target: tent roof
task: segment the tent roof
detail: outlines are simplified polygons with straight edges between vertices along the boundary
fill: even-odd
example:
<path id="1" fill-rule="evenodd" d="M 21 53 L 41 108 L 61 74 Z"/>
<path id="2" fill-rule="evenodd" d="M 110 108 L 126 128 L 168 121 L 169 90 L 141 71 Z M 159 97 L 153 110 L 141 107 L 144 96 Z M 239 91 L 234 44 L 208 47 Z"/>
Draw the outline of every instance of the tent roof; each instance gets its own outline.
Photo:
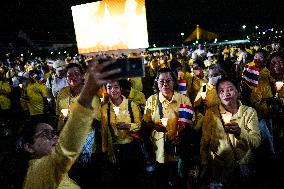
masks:
<path id="1" fill-rule="evenodd" d="M 189 42 L 197 40 L 203 40 L 207 41 L 212 40 L 218 37 L 218 35 L 212 32 L 210 32 L 200 28 L 198 24 L 196 28 L 185 40 L 185 42 Z"/>

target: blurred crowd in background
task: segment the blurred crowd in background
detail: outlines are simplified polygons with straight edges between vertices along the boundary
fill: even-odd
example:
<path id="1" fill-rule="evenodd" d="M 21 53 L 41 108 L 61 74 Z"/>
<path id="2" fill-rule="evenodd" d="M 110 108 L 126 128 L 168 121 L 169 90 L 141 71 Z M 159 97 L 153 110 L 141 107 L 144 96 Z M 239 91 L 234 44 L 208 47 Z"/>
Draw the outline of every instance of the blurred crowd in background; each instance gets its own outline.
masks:
<path id="1" fill-rule="evenodd" d="M 129 58 L 138 57 L 142 58 L 145 68 L 145 77 L 129 78 L 122 82 L 112 83 L 102 87 L 98 93 L 103 113 L 96 118 L 97 122 L 94 127 L 94 132 L 89 133 L 93 136 L 93 154 L 103 154 L 104 146 L 103 133 L 101 129 L 103 122 L 107 122 L 107 111 L 103 109 L 111 97 L 108 87 L 112 88 L 119 84 L 122 95 L 133 102 L 134 118 L 144 122 L 146 112 L 145 107 L 149 106 L 148 99 L 155 94 L 153 86 L 158 81 L 157 75 L 161 69 L 170 69 L 175 75 L 178 87 L 176 91 L 187 97 L 194 111 L 194 116 L 192 129 L 194 129 L 192 148 L 185 158 L 180 158 L 183 160 L 188 158 L 189 165 L 181 164 L 184 169 L 179 171 L 183 184 L 178 186 L 172 183 L 173 180 L 168 180 L 168 188 L 203 188 L 202 184 L 206 183 L 201 176 L 202 169 L 200 153 L 200 145 L 202 138 L 202 129 L 208 121 L 206 111 L 215 105 L 221 104 L 216 87 L 218 80 L 229 77 L 235 81 L 239 94 L 238 99 L 243 104 L 256 110 L 261 138 L 259 147 L 255 153 L 256 158 L 253 165 L 254 177 L 250 181 L 254 188 L 273 188 L 284 181 L 284 174 L 279 161 L 283 155 L 284 130 L 283 126 L 284 116 L 283 112 L 284 98 L 284 49 L 281 43 L 277 42 L 263 45 L 255 44 L 235 44 L 219 46 L 207 46 L 201 43 L 191 48 L 186 48 L 145 51 L 140 53 L 122 54 L 113 54 L 105 55 L 115 59 L 122 57 Z M 70 106 L 80 91 L 80 80 L 84 81 L 85 75 L 89 60 L 103 55 L 88 55 L 40 57 L 28 57 L 8 53 L 0 62 L 0 147 L 1 151 L 0 160 L 1 165 L 0 178 L 0 187 L 9 188 L 16 187 L 14 176 L 8 177 L 16 172 L 17 165 L 12 158 L 16 156 L 21 129 L 29 120 L 36 120 L 49 123 L 59 131 L 63 128 L 70 110 Z M 87 171 L 79 166 L 70 173 L 70 177 L 80 184 L 82 188 L 89 188 L 85 181 L 80 171 L 87 173 L 93 173 L 98 177 L 91 181 L 99 188 L 100 183 L 108 182 L 98 176 L 98 167 L 102 165 L 96 161 L 95 165 Z M 146 188 L 159 188 L 155 177 L 151 175 L 145 176 L 142 182 Z M 224 183 L 218 183 L 212 183 L 217 188 Z M 163 84 L 167 85 L 168 80 L 163 80 Z M 166 169 L 175 169 L 170 166 Z M 135 114 L 139 110 L 139 116 Z"/>

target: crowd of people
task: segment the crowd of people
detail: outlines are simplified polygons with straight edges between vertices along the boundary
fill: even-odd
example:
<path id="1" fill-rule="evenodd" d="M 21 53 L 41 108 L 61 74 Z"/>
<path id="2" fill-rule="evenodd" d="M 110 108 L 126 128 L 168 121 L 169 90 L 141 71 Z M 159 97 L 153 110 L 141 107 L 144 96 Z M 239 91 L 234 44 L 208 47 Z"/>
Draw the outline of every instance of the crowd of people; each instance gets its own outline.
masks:
<path id="1" fill-rule="evenodd" d="M 278 160 L 283 156 L 284 129 L 282 125 L 284 118 L 283 110 L 284 100 L 284 50 L 280 43 L 261 45 L 242 44 L 221 46 L 207 46 L 201 43 L 197 47 L 156 51 L 147 51 L 139 53 L 86 56 L 82 55 L 72 58 L 68 57 L 51 59 L 47 57 L 37 57 L 28 61 L 24 56 L 2 59 L 0 70 L 0 115 L 1 129 L 0 186 L 6 188 L 135 188 L 171 189 L 212 188 L 270 188 L 280 183 L 274 180 L 281 180 L 281 168 Z M 118 57 L 141 58 L 145 66 L 145 76 L 130 78 L 108 78 L 119 72 L 119 68 L 107 71 L 103 68 L 115 63 Z"/>

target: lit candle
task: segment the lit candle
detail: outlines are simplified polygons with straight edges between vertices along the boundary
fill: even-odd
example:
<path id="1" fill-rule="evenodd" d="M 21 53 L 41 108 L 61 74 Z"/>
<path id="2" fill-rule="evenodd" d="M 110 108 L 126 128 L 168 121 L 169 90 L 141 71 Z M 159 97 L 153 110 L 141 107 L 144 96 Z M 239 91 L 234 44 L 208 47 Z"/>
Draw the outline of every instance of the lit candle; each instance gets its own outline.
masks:
<path id="1" fill-rule="evenodd" d="M 206 92 L 201 92 L 201 98 L 204 99 L 206 98 Z"/>
<path id="2" fill-rule="evenodd" d="M 224 124 L 230 123 L 230 122 L 232 115 L 228 113 L 224 114 L 222 114 L 222 118 L 224 122 Z"/>
<path id="3" fill-rule="evenodd" d="M 166 127 L 168 122 L 168 118 L 161 118 L 161 121 L 162 125 Z"/>
<path id="4" fill-rule="evenodd" d="M 284 83 L 282 81 L 278 81 L 276 82 L 275 83 L 276 91 L 279 92 L 283 86 Z"/>
<path id="5" fill-rule="evenodd" d="M 204 99 L 206 98 L 206 82 L 205 84 L 203 81 L 202 86 L 201 98 Z"/>
<path id="6" fill-rule="evenodd" d="M 19 87 L 22 88 L 22 84 L 19 84 Z"/>
<path id="7" fill-rule="evenodd" d="M 68 116 L 68 111 L 69 113 L 68 109 L 61 109 L 61 112 L 65 118 L 66 117 Z"/>
<path id="8" fill-rule="evenodd" d="M 116 117 L 118 115 L 119 111 L 119 107 L 113 106 L 113 110 L 114 110 Z"/>

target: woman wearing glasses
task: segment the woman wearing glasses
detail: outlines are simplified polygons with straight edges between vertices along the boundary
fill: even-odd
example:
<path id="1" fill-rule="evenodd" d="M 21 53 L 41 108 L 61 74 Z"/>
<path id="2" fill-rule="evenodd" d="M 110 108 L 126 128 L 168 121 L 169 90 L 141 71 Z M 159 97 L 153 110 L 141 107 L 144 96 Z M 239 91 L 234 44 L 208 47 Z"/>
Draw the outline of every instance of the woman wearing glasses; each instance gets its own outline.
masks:
<path id="1" fill-rule="evenodd" d="M 111 64 L 106 62 L 105 64 L 95 64 L 90 65 L 86 80 L 80 95 L 73 108 L 73 114 L 68 119 L 66 124 L 58 137 L 53 129 L 50 125 L 43 123 L 39 123 L 31 125 L 25 129 L 24 128 L 22 145 L 30 160 L 28 164 L 23 187 L 32 189 L 39 188 L 46 189 L 59 188 L 66 188 L 71 189 L 80 188 L 74 181 L 69 178 L 67 173 L 78 156 L 79 155 L 91 126 L 95 114 L 93 110 L 99 107 L 92 107 L 92 101 L 100 86 L 107 82 L 104 78 L 119 72 L 120 70 L 102 71 L 105 66 Z"/>
<path id="2" fill-rule="evenodd" d="M 94 131 L 97 131 L 99 127 L 99 123 L 101 119 L 101 113 L 100 102 L 99 97 L 95 96 L 92 102 L 92 107 L 98 107 L 94 109 L 95 115 L 93 124 L 89 131 L 88 137 L 86 139 L 85 144 L 80 155 L 74 164 L 69 172 L 69 176 L 77 182 L 81 186 L 84 188 L 88 188 L 93 187 L 93 179 L 89 177 L 91 177 L 91 173 L 94 172 L 92 165 L 92 155 L 95 151 L 95 147 L 97 147 L 95 142 L 99 135 Z M 66 67 L 66 77 L 68 85 L 60 90 L 58 93 L 56 103 L 56 113 L 58 117 L 58 122 L 57 127 L 60 132 L 64 128 L 67 118 L 73 114 L 73 108 L 76 101 L 78 100 L 80 92 L 82 91 L 84 84 L 84 72 L 80 64 L 74 63 L 69 63 Z"/>
<path id="3" fill-rule="evenodd" d="M 178 174 L 178 161 L 181 155 L 179 152 L 183 142 L 183 137 L 186 131 L 188 131 L 192 125 L 192 120 L 193 112 L 191 108 L 191 104 L 189 98 L 177 92 L 176 93 L 178 85 L 176 75 L 168 68 L 161 68 L 157 73 L 153 88 L 156 93 L 147 99 L 143 120 L 152 131 L 151 136 L 155 157 L 157 164 L 157 182 L 158 188 L 166 188 L 170 187 L 175 188 L 182 188 L 181 184 L 181 180 Z M 183 109 L 190 115 L 183 120 L 179 116 L 179 110 L 181 106 L 187 107 Z"/>

